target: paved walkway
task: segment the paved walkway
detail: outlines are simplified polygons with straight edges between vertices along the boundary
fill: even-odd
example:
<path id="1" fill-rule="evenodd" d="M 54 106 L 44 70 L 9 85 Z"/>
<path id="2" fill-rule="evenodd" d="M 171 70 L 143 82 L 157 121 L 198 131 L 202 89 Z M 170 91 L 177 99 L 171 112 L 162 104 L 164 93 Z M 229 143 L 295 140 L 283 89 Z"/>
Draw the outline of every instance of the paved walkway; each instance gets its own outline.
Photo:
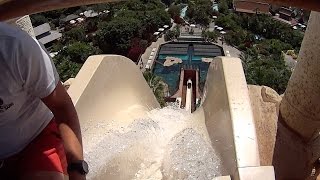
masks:
<path id="1" fill-rule="evenodd" d="M 224 43 L 222 44 L 221 40 L 218 40 L 217 43 L 214 44 L 216 44 L 222 47 L 223 47 L 224 52 L 225 56 L 231 57 L 235 57 L 239 58 L 241 53 L 241 51 L 240 51 L 234 47 L 226 44 L 227 43 Z"/>
<path id="2" fill-rule="evenodd" d="M 164 39 L 164 35 L 161 36 L 163 37 L 158 38 L 156 42 L 152 42 L 152 44 L 148 47 L 147 48 L 143 54 L 142 53 L 141 59 L 138 64 L 138 65 L 142 72 L 144 72 L 146 69 L 145 68 L 147 64 L 147 60 L 148 61 L 151 54 L 153 48 L 156 48 L 155 54 L 153 55 L 153 59 L 151 59 L 151 65 L 150 63 L 151 67 L 150 68 L 152 67 L 156 56 L 156 54 L 159 48 L 159 46 L 165 42 Z"/>
<path id="3" fill-rule="evenodd" d="M 160 38 L 158 38 L 156 42 L 152 42 L 152 43 L 145 51 L 141 56 L 141 58 L 139 62 L 138 61 L 138 66 L 143 73 L 146 69 L 145 68 L 147 64 L 147 60 L 148 61 L 151 54 L 153 48 L 156 48 L 155 54 L 154 55 L 152 60 L 151 58 L 151 67 L 149 68 L 152 68 L 159 48 L 161 44 L 165 43 L 164 37 L 164 33 Z M 171 28 L 169 29 L 172 30 L 176 25 L 177 24 L 173 23 Z"/>

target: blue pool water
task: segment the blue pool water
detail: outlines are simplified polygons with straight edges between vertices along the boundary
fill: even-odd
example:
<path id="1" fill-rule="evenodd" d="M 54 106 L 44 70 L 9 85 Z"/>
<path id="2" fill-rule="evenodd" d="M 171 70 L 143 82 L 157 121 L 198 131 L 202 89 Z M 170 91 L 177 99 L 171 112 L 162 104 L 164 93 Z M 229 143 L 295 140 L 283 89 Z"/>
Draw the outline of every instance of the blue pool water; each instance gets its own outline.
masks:
<path id="1" fill-rule="evenodd" d="M 165 57 L 174 57 L 179 58 L 184 61 L 187 61 L 189 57 L 189 55 L 162 55 L 164 54 L 160 55 L 159 54 L 158 59 L 163 59 L 163 60 L 167 58 Z M 193 61 L 200 61 L 203 59 L 201 58 L 207 57 L 211 57 L 209 56 L 199 56 L 193 55 L 191 59 Z"/>
<path id="2" fill-rule="evenodd" d="M 186 16 L 186 13 L 188 6 L 185 6 L 185 7 L 181 9 L 180 17 L 183 18 Z"/>
<path id="3" fill-rule="evenodd" d="M 184 61 L 187 61 L 189 56 L 187 55 L 166 55 L 168 54 L 165 55 L 161 54 L 163 55 L 159 55 L 158 58 L 158 59 L 165 60 L 167 56 L 168 57 L 174 57 L 179 58 Z"/>
<path id="4" fill-rule="evenodd" d="M 170 95 L 174 95 L 174 94 L 178 89 L 178 85 L 180 73 L 180 69 L 183 67 L 188 67 L 192 66 L 194 69 L 199 68 L 200 80 L 200 85 L 201 83 L 201 82 L 205 82 L 209 65 L 209 63 L 205 63 L 201 61 L 192 61 L 192 64 L 188 63 L 188 61 L 184 61 L 180 64 L 176 64 L 168 67 L 164 67 L 159 63 L 164 63 L 165 60 L 158 59 L 157 61 L 160 62 L 155 64 L 153 73 L 159 76 L 163 79 L 166 84 L 168 84 L 169 90 Z"/>
<path id="5" fill-rule="evenodd" d="M 213 10 L 218 12 L 219 11 L 218 4 L 214 3 L 216 4 L 212 4 L 214 5 L 212 6 Z"/>
<path id="6" fill-rule="evenodd" d="M 190 69 L 199 69 L 200 80 L 199 84 L 201 90 L 203 87 L 206 79 L 207 73 L 210 63 L 206 63 L 201 61 L 202 58 L 207 57 L 212 58 L 218 55 L 223 55 L 222 48 L 220 52 L 214 56 L 203 55 L 199 55 L 199 46 L 198 49 L 198 54 L 194 56 L 194 43 L 168 43 L 161 46 L 158 55 L 156 63 L 153 69 L 154 74 L 160 76 L 166 84 L 168 84 L 170 96 L 175 94 L 178 89 L 179 77 L 181 68 Z M 164 67 L 163 64 L 167 56 L 180 58 L 183 62 L 180 64 L 175 64 L 168 67 Z M 184 45 L 184 47 L 170 47 L 170 45 Z M 178 54 L 165 54 L 168 52 L 172 51 Z M 185 54 L 179 54 L 176 52 L 185 52 Z M 197 43 L 203 45 L 207 46 L 203 43 Z M 212 48 L 216 48 L 221 48 L 216 46 Z M 213 49 L 209 51 L 214 52 L 214 49 Z M 214 46 L 211 43 L 210 46 Z M 204 51 L 206 54 L 208 51 Z"/>

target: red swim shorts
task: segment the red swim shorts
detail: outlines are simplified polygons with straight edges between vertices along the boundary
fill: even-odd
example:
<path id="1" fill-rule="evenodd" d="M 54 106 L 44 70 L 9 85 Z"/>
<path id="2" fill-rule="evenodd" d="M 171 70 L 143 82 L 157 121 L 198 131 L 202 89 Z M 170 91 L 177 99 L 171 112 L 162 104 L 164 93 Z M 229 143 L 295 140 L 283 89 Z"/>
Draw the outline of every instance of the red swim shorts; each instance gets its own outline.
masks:
<path id="1" fill-rule="evenodd" d="M 59 172 L 67 175 L 67 162 L 63 144 L 60 135 L 57 125 L 54 118 L 41 133 L 21 152 L 14 156 L 9 158 L 3 162 L 3 166 L 0 170 L 0 177 L 3 175 L 8 178 L 8 173 L 11 172 L 9 176 L 15 175 L 22 176 L 36 173 L 42 171 L 48 171 Z M 7 174 L 5 175 L 1 173 Z"/>

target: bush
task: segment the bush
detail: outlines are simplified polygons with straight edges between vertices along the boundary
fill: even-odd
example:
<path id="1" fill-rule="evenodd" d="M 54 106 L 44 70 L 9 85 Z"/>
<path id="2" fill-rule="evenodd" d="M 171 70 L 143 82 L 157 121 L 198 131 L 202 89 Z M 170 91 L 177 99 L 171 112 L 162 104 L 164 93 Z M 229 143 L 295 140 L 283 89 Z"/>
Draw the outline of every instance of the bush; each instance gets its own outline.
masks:
<path id="1" fill-rule="evenodd" d="M 284 93 L 289 79 L 291 74 L 290 70 L 286 66 L 282 55 L 280 59 L 273 58 L 270 56 L 266 56 L 260 55 L 254 50 L 249 50 L 242 54 L 240 58 L 241 58 L 243 65 L 247 82 L 248 84 L 265 85 L 270 87 L 277 91 L 280 94 Z"/>
<path id="2" fill-rule="evenodd" d="M 219 36 L 217 32 L 213 31 L 212 32 L 208 31 L 202 31 L 202 37 L 207 41 L 217 42 L 218 36 Z"/>
<path id="3" fill-rule="evenodd" d="M 152 90 L 155 96 L 161 107 L 163 107 L 165 106 L 164 91 L 164 83 L 161 78 L 161 77 L 155 75 L 151 72 L 149 71 L 145 71 L 143 74 L 144 77 L 149 86 Z"/>
<path id="4" fill-rule="evenodd" d="M 47 18 L 44 16 L 40 14 L 35 14 L 30 16 L 31 18 L 32 25 L 35 27 L 45 23 L 49 22 Z"/>
<path id="5" fill-rule="evenodd" d="M 219 10 L 220 13 L 227 14 L 229 13 L 228 4 L 226 1 L 227 0 L 220 0 L 218 4 Z"/>
<path id="6" fill-rule="evenodd" d="M 69 43 L 80 41 L 82 42 L 86 41 L 86 36 L 85 29 L 82 27 L 76 27 L 64 33 L 63 40 L 66 44 Z"/>
<path id="7" fill-rule="evenodd" d="M 170 41 L 179 37 L 180 33 L 180 30 L 178 29 L 174 29 L 176 30 L 168 30 L 164 36 L 165 41 Z"/>
<path id="8" fill-rule="evenodd" d="M 64 82 L 65 81 L 69 79 L 69 78 L 73 78 L 77 75 L 80 70 L 82 66 L 82 64 L 80 63 L 73 62 L 68 59 L 69 58 L 64 57 L 60 57 L 60 60 L 57 55 L 56 57 L 53 58 L 54 63 L 58 73 L 60 77 L 60 80 Z"/>
<path id="9" fill-rule="evenodd" d="M 171 5 L 168 10 L 168 12 L 170 15 L 173 20 L 175 16 L 180 16 L 181 11 L 181 7 L 178 5 Z"/>
<path id="10" fill-rule="evenodd" d="M 190 22 L 200 24 L 204 26 L 206 26 L 210 23 L 211 19 L 212 14 L 213 16 L 212 2 L 209 0 L 196 0 L 194 1 L 189 1 L 188 6 L 188 8 L 186 12 L 186 16 L 188 17 Z"/>
<path id="11" fill-rule="evenodd" d="M 81 42 L 75 42 L 70 44 L 62 50 L 59 54 L 60 55 L 66 57 L 70 60 L 74 62 L 82 63 L 85 62 L 88 57 L 97 53 L 97 51 L 95 48 L 88 44 Z"/>

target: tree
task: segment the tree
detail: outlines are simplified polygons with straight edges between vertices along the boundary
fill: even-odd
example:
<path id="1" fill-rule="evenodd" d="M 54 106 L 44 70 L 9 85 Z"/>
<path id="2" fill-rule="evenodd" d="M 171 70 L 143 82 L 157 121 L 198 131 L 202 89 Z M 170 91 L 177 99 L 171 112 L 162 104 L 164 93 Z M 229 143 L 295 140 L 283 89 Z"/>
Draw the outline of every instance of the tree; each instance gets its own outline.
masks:
<path id="1" fill-rule="evenodd" d="M 280 58 L 282 51 L 287 50 L 293 49 L 292 48 L 291 44 L 285 43 L 277 39 L 267 39 L 260 42 L 260 43 L 256 45 L 256 49 L 257 49 L 259 53 L 268 56 L 272 56 L 278 59 L 280 59 Z"/>
<path id="2" fill-rule="evenodd" d="M 209 0 L 197 0 L 193 1 L 189 1 L 188 6 L 188 8 L 186 12 L 186 16 L 189 18 L 190 22 L 200 24 L 206 26 L 210 23 L 210 19 L 213 13 L 212 4 L 213 3 Z"/>
<path id="3" fill-rule="evenodd" d="M 230 31 L 226 34 L 224 36 L 225 41 L 229 44 L 237 47 L 243 44 L 247 44 L 248 42 L 250 45 L 254 38 L 252 34 L 249 32 L 240 28 L 236 31 Z"/>
<path id="4" fill-rule="evenodd" d="M 170 6 L 172 4 L 173 0 L 161 0 L 161 2 L 163 2 L 166 6 Z"/>
<path id="5" fill-rule="evenodd" d="M 146 32 L 143 33 L 152 33 L 158 30 L 158 28 L 163 27 L 163 25 L 168 25 L 171 23 L 170 20 L 170 15 L 166 11 L 159 9 L 155 9 L 157 10 L 147 11 L 146 10 L 145 17 L 142 19 L 143 25 L 145 28 Z"/>
<path id="6" fill-rule="evenodd" d="M 161 107 L 163 107 L 165 106 L 164 91 L 164 83 L 160 77 L 155 75 L 150 71 L 145 71 L 143 74 L 144 77 L 149 86 L 152 90 L 155 96 Z"/>
<path id="7" fill-rule="evenodd" d="M 48 20 L 44 15 L 40 14 L 36 14 L 29 16 L 31 17 L 31 21 L 33 26 L 38 26 L 45 23 L 49 22 Z"/>
<path id="8" fill-rule="evenodd" d="M 220 13 L 224 14 L 228 14 L 229 12 L 228 4 L 226 0 L 220 0 L 218 4 L 219 10 Z"/>
<path id="9" fill-rule="evenodd" d="M 55 66 L 60 77 L 61 81 L 65 81 L 69 79 L 69 78 L 73 78 L 77 75 L 80 70 L 82 66 L 82 64 L 71 61 L 66 57 L 60 56 L 55 56 L 53 59 Z"/>
<path id="10" fill-rule="evenodd" d="M 304 35 L 299 32 L 295 31 L 288 25 L 278 21 L 276 21 L 270 17 L 266 15 L 254 15 L 250 16 L 242 15 L 237 17 L 238 26 L 239 24 L 243 28 L 251 31 L 255 34 L 259 35 L 268 39 L 277 39 L 285 43 L 292 45 L 292 46 L 296 51 L 300 48 L 303 37 L 303 36 Z"/>
<path id="11" fill-rule="evenodd" d="M 95 4 L 90 6 L 90 9 L 94 10 L 95 12 L 99 12 L 110 9 L 110 7 L 109 3 L 104 3 L 100 4 Z"/>
<path id="12" fill-rule="evenodd" d="M 252 50 L 242 53 L 240 57 L 242 61 L 245 73 L 246 79 L 248 84 L 265 85 L 270 87 L 277 91 L 280 94 L 284 93 L 285 89 L 286 89 L 287 83 L 290 77 L 291 73 L 286 66 L 284 62 L 283 56 L 279 59 L 273 59 L 272 57 L 264 56 L 259 55 L 256 50 Z"/>
<path id="13" fill-rule="evenodd" d="M 85 30 L 87 33 L 94 32 L 98 30 L 98 26 L 99 20 L 95 19 L 90 19 L 90 20 L 85 22 Z"/>
<path id="14" fill-rule="evenodd" d="M 66 43 L 70 43 L 78 41 L 82 41 L 80 42 L 86 41 L 86 36 L 85 29 L 82 27 L 77 27 L 73 28 L 65 33 L 63 37 L 63 41 Z"/>
<path id="15" fill-rule="evenodd" d="M 61 51 L 58 55 L 66 57 L 70 60 L 74 62 L 82 63 L 86 61 L 86 60 L 89 56 L 97 53 L 97 50 L 93 47 L 91 45 L 81 42 L 75 42 L 70 44 L 62 50 Z"/>
<path id="16" fill-rule="evenodd" d="M 235 31 L 239 29 L 240 29 L 240 27 L 237 22 L 236 18 L 234 14 L 230 14 L 226 15 L 222 15 L 218 16 L 218 17 L 215 21 L 215 23 L 219 26 L 224 27 L 226 29 Z"/>
<path id="17" fill-rule="evenodd" d="M 206 30 L 202 31 L 202 36 L 206 41 L 217 42 L 218 36 L 219 36 L 217 32 L 213 31 L 204 31 Z"/>
<path id="18" fill-rule="evenodd" d="M 165 41 L 170 41 L 179 37 L 180 33 L 180 29 L 178 28 L 173 29 L 175 30 L 168 30 L 164 36 Z"/>
<path id="19" fill-rule="evenodd" d="M 131 44 L 131 39 L 134 37 L 141 37 L 141 35 L 140 31 L 142 26 L 141 22 L 137 19 L 131 18 L 125 18 L 119 17 L 107 23 L 101 23 L 100 26 L 100 30 L 96 36 L 99 48 L 104 52 L 102 53 L 118 53 L 124 55 L 125 55 L 129 48 Z"/>
<path id="20" fill-rule="evenodd" d="M 168 10 L 168 12 L 173 20 L 175 18 L 173 17 L 180 16 L 181 11 L 181 7 L 178 5 L 171 5 Z"/>

